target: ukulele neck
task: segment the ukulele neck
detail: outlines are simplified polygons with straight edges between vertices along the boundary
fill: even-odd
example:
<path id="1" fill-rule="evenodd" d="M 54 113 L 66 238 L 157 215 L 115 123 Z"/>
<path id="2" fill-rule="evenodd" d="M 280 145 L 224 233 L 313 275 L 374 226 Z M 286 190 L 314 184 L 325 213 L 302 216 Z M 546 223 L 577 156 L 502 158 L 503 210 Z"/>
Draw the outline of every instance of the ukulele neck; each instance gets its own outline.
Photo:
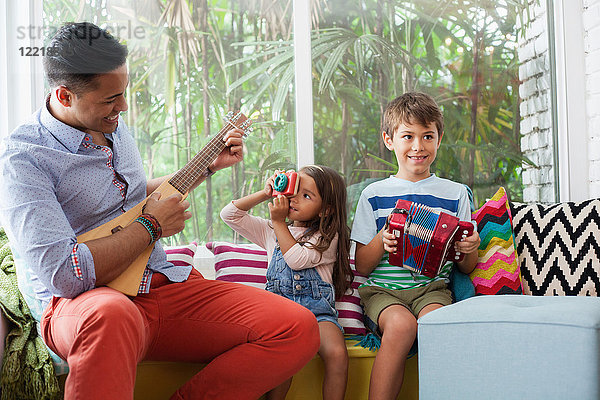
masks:
<path id="1" fill-rule="evenodd" d="M 203 174 L 209 166 L 217 157 L 225 147 L 225 143 L 223 139 L 226 133 L 229 129 L 228 123 L 215 136 L 210 139 L 209 143 L 168 181 L 168 182 L 183 195 L 189 192 L 194 184 Z"/>

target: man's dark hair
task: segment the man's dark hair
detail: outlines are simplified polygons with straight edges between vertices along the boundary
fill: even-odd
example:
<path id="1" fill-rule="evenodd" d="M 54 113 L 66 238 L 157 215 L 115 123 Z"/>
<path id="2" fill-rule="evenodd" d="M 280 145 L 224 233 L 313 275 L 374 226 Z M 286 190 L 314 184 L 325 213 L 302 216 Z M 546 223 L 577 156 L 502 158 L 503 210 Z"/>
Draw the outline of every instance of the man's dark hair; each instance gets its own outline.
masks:
<path id="1" fill-rule="evenodd" d="M 49 84 L 52 87 L 63 85 L 78 96 L 84 92 L 94 88 L 94 79 L 97 75 L 110 72 L 125 64 L 128 51 L 126 46 L 121 44 L 108 31 L 88 22 L 80 23 L 67 23 L 60 28 L 53 37 L 48 45 L 48 50 L 43 58 L 44 71 Z"/>

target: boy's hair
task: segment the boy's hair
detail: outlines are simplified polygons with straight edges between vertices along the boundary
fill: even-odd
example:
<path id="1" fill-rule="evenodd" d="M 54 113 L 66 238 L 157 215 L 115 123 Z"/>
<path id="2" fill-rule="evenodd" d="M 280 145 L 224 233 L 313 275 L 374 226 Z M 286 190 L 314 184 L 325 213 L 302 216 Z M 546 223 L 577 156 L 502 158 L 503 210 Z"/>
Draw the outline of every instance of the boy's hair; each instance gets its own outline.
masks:
<path id="1" fill-rule="evenodd" d="M 443 134 L 443 115 L 440 108 L 435 101 L 430 95 L 420 92 L 409 92 L 400 96 L 388 103 L 383 115 L 382 126 L 382 131 L 392 138 L 399 125 L 403 123 L 418 124 L 424 126 L 435 123 L 439 135 Z"/>
<path id="2" fill-rule="evenodd" d="M 352 284 L 353 273 L 350 267 L 349 258 L 350 241 L 349 236 L 350 230 L 347 225 L 347 198 L 345 181 L 334 169 L 324 166 L 311 165 L 303 167 L 300 171 L 305 173 L 314 179 L 318 191 L 322 199 L 321 216 L 310 222 L 307 230 L 297 241 L 302 244 L 307 243 L 309 238 L 318 231 L 321 235 L 316 244 L 308 244 L 322 254 L 329 246 L 336 234 L 338 235 L 337 256 L 332 275 L 336 298 L 340 298 Z"/>
<path id="3" fill-rule="evenodd" d="M 95 88 L 94 78 L 100 74 L 107 73 L 116 69 L 125 64 L 128 51 L 126 46 L 121 44 L 107 31 L 91 23 L 86 22 L 78 23 L 69 22 L 62 26 L 53 37 L 48 45 L 48 49 L 43 59 L 44 72 L 50 87 L 63 85 L 78 96 L 88 90 Z"/>

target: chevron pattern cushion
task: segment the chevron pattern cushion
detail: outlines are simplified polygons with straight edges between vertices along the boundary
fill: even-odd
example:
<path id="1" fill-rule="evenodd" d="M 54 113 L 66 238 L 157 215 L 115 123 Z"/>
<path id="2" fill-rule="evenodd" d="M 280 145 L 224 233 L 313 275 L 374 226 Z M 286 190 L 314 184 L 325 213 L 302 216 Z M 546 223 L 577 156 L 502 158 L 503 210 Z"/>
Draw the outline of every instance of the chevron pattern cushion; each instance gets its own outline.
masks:
<path id="1" fill-rule="evenodd" d="M 563 202 L 550 205 L 513 203 L 511 206 L 514 218 L 513 223 L 523 279 L 523 289 L 525 294 L 539 295 L 596 296 L 600 293 L 600 247 L 599 243 L 600 233 L 600 199 L 592 199 L 580 202 Z"/>
<path id="2" fill-rule="evenodd" d="M 478 262 L 473 272 L 469 275 L 475 287 L 475 295 L 522 294 L 520 271 L 517 262 L 512 225 L 512 218 L 507 195 L 504 188 L 500 187 L 496 194 L 479 209 L 473 213 L 472 217 L 477 223 L 477 229 L 481 239 L 481 243 L 478 250 Z"/>

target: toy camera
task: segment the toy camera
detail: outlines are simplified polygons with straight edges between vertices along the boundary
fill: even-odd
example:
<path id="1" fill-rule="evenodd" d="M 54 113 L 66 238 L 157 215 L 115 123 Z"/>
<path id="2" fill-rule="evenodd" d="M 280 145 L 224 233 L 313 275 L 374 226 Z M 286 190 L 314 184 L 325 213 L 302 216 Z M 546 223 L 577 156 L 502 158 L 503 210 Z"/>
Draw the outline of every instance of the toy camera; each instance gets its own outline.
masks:
<path id="1" fill-rule="evenodd" d="M 292 196 L 296 194 L 298 190 L 299 184 L 300 179 L 297 173 L 293 171 L 283 172 L 274 175 L 274 179 L 272 196 L 276 197 L 280 194 L 287 196 Z"/>

